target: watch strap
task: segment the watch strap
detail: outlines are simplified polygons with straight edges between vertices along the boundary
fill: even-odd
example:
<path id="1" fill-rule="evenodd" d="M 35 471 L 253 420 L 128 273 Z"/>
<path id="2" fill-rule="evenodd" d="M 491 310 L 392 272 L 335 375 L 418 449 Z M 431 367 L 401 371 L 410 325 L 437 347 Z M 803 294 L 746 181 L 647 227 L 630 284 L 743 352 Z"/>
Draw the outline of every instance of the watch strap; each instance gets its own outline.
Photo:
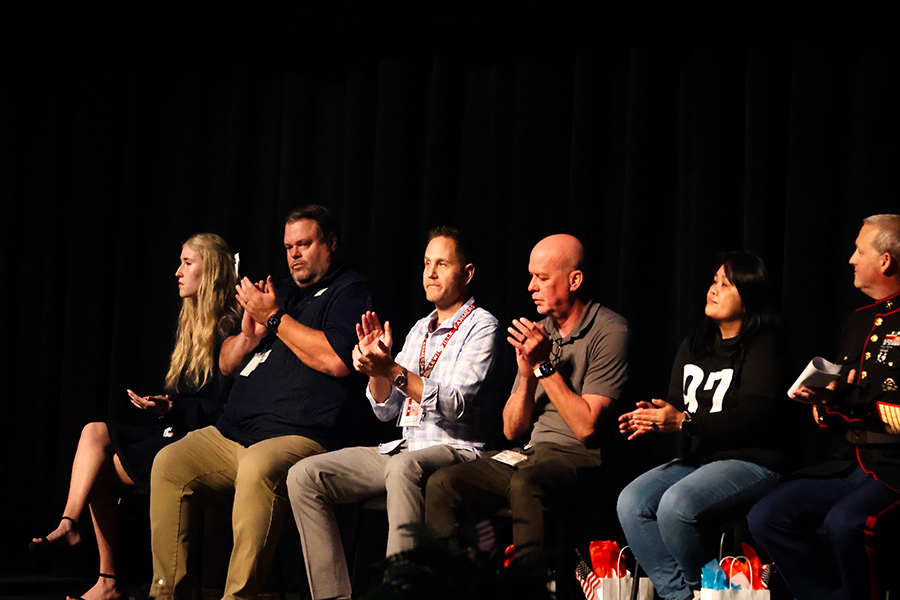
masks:
<path id="1" fill-rule="evenodd" d="M 396 376 L 392 382 L 392 385 L 396 387 L 401 388 L 405 387 L 408 381 L 408 371 L 404 366 L 400 373 Z"/>
<path id="2" fill-rule="evenodd" d="M 538 366 L 534 370 L 534 374 L 538 379 L 542 379 L 547 377 L 551 375 L 557 371 L 551 361 L 546 361 Z"/>
<path id="3" fill-rule="evenodd" d="M 269 317 L 266 323 L 267 328 L 276 333 L 281 321 L 281 319 L 285 313 L 282 309 L 278 309 L 275 314 Z"/>

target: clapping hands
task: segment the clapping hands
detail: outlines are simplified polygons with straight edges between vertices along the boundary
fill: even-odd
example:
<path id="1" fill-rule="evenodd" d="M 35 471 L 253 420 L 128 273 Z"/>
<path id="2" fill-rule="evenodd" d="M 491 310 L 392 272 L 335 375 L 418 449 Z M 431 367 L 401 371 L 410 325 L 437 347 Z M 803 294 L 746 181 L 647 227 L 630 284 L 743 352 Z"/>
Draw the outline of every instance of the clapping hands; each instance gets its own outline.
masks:
<path id="1" fill-rule="evenodd" d="M 652 432 L 660 432 L 664 433 L 678 431 L 681 425 L 682 413 L 669 403 L 660 399 L 653 399 L 649 401 L 641 401 L 636 403 L 636 409 L 619 417 L 619 429 L 622 434 L 628 435 L 628 441 L 645 434 Z"/>
<path id="2" fill-rule="evenodd" d="M 368 311 L 361 316 L 361 321 L 356 326 L 358 341 L 352 352 L 353 365 L 356 370 L 371 377 L 387 377 L 394 362 L 391 356 L 391 352 L 393 341 L 390 323 L 386 321 L 383 328 L 374 310 Z"/>

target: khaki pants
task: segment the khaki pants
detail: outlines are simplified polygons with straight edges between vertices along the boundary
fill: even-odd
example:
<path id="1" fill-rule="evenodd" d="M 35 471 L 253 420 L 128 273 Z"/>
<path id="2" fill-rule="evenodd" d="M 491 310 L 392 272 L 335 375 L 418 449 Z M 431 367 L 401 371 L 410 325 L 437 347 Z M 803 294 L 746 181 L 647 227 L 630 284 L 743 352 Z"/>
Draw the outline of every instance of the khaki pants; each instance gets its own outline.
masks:
<path id="1" fill-rule="evenodd" d="M 186 576 L 192 529 L 196 527 L 201 504 L 233 502 L 232 524 L 234 545 L 228 569 L 224 598 L 255 598 L 269 571 L 287 505 L 285 478 L 287 471 L 300 459 L 325 451 L 318 443 L 300 436 L 283 436 L 270 439 L 245 447 L 224 437 L 214 426 L 189 433 L 184 439 L 165 447 L 157 456 L 152 469 L 150 514 L 154 577 L 150 595 L 157 600 L 171 599 L 176 592 L 182 597 L 190 597 Z"/>

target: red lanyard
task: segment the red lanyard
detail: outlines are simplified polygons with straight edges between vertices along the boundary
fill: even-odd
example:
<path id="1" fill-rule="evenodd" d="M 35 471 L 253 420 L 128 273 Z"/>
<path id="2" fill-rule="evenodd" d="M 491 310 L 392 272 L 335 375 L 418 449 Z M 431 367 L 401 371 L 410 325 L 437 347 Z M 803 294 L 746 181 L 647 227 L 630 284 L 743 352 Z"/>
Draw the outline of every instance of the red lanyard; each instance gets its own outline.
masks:
<path id="1" fill-rule="evenodd" d="M 425 366 L 425 354 L 428 337 L 427 330 L 422 345 L 419 360 L 419 375 L 422 377 L 429 377 L 437 361 L 451 338 L 458 329 L 464 320 L 473 312 L 476 307 L 474 301 L 454 324 L 450 332 L 445 337 L 443 341 L 429 363 Z"/>

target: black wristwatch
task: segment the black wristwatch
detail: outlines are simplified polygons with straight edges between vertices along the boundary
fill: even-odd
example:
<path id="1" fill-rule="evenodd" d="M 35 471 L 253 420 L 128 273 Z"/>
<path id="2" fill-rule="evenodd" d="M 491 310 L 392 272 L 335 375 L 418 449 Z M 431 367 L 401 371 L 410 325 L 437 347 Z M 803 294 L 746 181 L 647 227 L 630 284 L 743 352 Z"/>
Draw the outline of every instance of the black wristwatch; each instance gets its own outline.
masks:
<path id="1" fill-rule="evenodd" d="M 684 432 L 689 434 L 693 432 L 693 423 L 690 412 L 686 411 L 683 412 L 684 418 L 682 421 L 680 426 L 680 430 Z"/>
<path id="2" fill-rule="evenodd" d="M 407 384 L 408 380 L 408 371 L 406 368 L 402 368 L 401 372 L 396 376 L 392 382 L 393 386 L 400 388 L 404 388 Z"/>
<path id="3" fill-rule="evenodd" d="M 285 313 L 280 308 L 277 312 L 268 318 L 266 325 L 271 331 L 276 333 L 281 321 L 281 319 Z"/>
<path id="4" fill-rule="evenodd" d="M 540 379 L 545 378 L 551 375 L 557 371 L 554 366 L 549 360 L 535 367 L 534 372 L 536 378 Z"/>

